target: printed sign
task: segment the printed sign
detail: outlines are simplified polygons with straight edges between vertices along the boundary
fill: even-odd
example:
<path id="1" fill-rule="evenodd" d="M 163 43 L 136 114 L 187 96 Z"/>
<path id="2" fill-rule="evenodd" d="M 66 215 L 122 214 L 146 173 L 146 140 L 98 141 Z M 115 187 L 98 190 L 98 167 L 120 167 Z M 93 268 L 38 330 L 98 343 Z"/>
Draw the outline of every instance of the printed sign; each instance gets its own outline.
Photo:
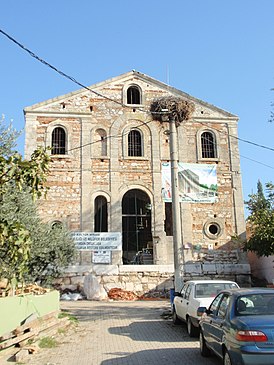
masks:
<path id="1" fill-rule="evenodd" d="M 112 251 L 117 250 L 122 250 L 122 236 L 121 232 L 104 232 L 100 233 L 88 232 L 71 232 L 72 237 L 78 250 L 90 250 L 94 251 L 103 250 L 108 250 Z"/>
<path id="2" fill-rule="evenodd" d="M 178 180 L 179 196 L 180 202 L 214 203 L 217 199 L 217 179 L 216 164 L 200 164 L 178 163 Z M 162 163 L 162 194 L 164 202 L 172 202 L 171 181 L 171 172 L 170 163 Z"/>
<path id="3" fill-rule="evenodd" d="M 103 251 L 99 250 L 97 251 L 93 251 L 93 257 L 92 262 L 95 263 L 102 263 L 107 264 L 111 263 L 111 251 Z"/>

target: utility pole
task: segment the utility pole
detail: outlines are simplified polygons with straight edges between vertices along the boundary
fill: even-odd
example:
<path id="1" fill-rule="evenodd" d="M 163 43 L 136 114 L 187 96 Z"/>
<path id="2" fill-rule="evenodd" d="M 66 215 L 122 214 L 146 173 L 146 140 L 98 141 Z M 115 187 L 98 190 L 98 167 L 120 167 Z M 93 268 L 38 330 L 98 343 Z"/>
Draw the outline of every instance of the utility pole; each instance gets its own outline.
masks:
<path id="1" fill-rule="evenodd" d="M 170 151 L 171 173 L 172 204 L 173 231 L 173 242 L 174 258 L 174 262 L 175 282 L 174 280 L 175 287 L 175 291 L 179 291 L 182 286 L 181 268 L 182 260 L 182 243 L 181 220 L 179 196 L 178 173 L 178 156 L 177 133 L 175 120 L 171 113 L 169 113 L 169 122 L 170 144 Z"/>

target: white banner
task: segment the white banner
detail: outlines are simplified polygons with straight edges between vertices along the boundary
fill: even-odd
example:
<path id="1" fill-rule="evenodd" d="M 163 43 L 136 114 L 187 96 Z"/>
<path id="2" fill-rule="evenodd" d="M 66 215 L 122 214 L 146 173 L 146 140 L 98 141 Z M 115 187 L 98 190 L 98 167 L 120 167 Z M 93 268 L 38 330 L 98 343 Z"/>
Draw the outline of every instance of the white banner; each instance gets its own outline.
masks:
<path id="1" fill-rule="evenodd" d="M 122 236 L 121 232 L 103 232 L 99 233 L 89 232 L 71 232 L 72 237 L 78 250 L 108 250 L 112 251 L 117 250 L 122 250 Z"/>

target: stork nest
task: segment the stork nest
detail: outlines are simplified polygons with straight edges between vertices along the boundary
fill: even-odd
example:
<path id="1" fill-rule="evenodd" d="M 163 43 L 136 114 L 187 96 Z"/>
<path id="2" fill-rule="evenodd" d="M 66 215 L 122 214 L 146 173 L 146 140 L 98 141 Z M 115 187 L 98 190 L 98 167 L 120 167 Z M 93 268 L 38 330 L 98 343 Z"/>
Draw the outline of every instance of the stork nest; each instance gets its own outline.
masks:
<path id="1" fill-rule="evenodd" d="M 194 103 L 184 99 L 173 97 L 163 97 L 155 100 L 151 103 L 150 111 L 154 120 L 158 120 L 162 122 L 165 122 L 169 120 L 169 117 L 173 117 L 177 127 L 181 123 L 190 119 L 195 109 Z M 163 109 L 167 109 L 167 112 L 163 112 Z"/>

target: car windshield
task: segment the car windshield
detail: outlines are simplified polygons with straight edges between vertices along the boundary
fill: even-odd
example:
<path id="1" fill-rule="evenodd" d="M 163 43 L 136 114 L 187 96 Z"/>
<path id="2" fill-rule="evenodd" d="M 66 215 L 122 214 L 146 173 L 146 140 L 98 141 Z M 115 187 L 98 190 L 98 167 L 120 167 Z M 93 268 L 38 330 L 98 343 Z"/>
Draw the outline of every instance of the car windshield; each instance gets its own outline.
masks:
<path id="1" fill-rule="evenodd" d="M 234 283 L 202 283 L 200 284 L 196 284 L 195 291 L 195 297 L 198 298 L 203 298 L 214 297 L 221 291 L 225 289 L 231 289 L 239 287 Z"/>
<path id="2" fill-rule="evenodd" d="M 249 315 L 273 315 L 274 313 L 274 294 L 270 294 L 265 293 L 261 294 L 253 294 L 239 297 L 236 302 L 236 306 L 235 307 L 236 311 L 236 315 L 240 316 Z"/>

